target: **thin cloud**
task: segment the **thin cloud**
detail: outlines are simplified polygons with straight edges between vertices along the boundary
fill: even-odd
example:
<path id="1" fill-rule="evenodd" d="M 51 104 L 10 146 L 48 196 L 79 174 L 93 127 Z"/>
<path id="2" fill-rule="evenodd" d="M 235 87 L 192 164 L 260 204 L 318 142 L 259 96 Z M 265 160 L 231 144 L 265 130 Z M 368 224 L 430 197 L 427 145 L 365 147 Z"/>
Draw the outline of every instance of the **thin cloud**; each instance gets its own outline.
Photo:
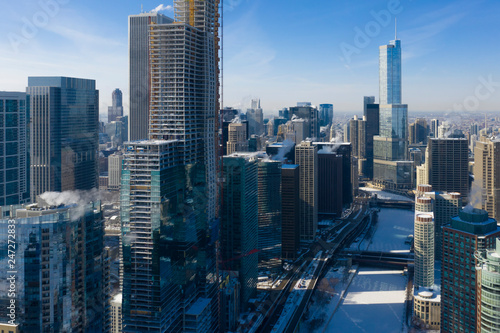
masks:
<path id="1" fill-rule="evenodd" d="M 160 5 L 156 7 L 156 8 L 151 11 L 153 12 L 169 11 L 173 11 L 173 6 L 169 5 L 160 4 Z"/>

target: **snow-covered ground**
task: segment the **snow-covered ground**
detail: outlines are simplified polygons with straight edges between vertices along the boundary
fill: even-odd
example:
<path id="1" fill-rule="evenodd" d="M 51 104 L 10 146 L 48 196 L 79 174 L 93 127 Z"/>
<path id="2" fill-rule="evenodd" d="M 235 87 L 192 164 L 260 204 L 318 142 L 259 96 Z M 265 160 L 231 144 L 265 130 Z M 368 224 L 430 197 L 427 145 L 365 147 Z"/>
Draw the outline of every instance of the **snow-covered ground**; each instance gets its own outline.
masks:
<path id="1" fill-rule="evenodd" d="M 377 197 L 380 199 L 386 200 L 407 201 L 412 201 L 413 199 L 406 196 L 401 195 L 390 192 L 384 191 L 379 189 L 368 187 L 360 187 L 359 189 L 373 194 L 377 194 Z"/>
<path id="2" fill-rule="evenodd" d="M 414 233 L 414 212 L 409 210 L 394 209 L 382 208 L 378 214 L 378 222 L 376 226 L 375 234 L 368 249 L 370 251 L 395 252 L 409 252 L 410 245 L 404 243 L 408 236 Z"/>
<path id="3" fill-rule="evenodd" d="M 335 284 L 335 293 L 327 304 L 322 303 L 321 295 L 315 295 L 318 301 L 311 307 L 308 321 L 304 323 L 302 332 L 402 332 L 403 324 L 405 293 L 407 278 L 401 270 L 388 270 L 362 267 L 349 285 L 349 279 L 342 283 Z M 414 212 L 406 210 L 382 208 L 378 214 L 378 220 L 373 238 L 364 240 L 359 249 L 364 250 L 390 252 L 408 252 L 410 247 L 405 241 L 409 234 L 413 234 L 414 218 Z M 348 286 L 344 301 L 337 309 L 338 295 Z M 358 243 L 353 246 L 357 249 Z M 340 274 L 340 269 L 336 274 Z M 324 313 L 325 317 L 320 317 Z"/>
<path id="4" fill-rule="evenodd" d="M 401 332 L 404 312 L 405 289 L 407 278 L 403 276 L 402 271 L 395 271 L 383 270 L 372 268 L 361 268 L 349 287 L 348 292 L 343 302 L 324 331 L 325 332 Z"/>

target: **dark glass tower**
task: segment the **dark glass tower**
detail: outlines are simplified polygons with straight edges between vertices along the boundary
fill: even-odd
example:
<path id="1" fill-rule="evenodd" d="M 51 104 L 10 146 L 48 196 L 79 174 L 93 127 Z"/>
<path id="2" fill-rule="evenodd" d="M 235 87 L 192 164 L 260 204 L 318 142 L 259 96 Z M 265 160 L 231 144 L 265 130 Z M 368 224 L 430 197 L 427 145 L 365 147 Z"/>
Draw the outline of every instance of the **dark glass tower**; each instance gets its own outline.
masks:
<path id="1" fill-rule="evenodd" d="M 36 196 L 48 191 L 89 190 L 98 187 L 98 133 L 99 95 L 95 87 L 95 81 L 91 80 L 62 77 L 29 77 L 27 92 L 29 96 L 31 119 L 30 145 L 31 149 L 31 201 L 35 200 Z"/>

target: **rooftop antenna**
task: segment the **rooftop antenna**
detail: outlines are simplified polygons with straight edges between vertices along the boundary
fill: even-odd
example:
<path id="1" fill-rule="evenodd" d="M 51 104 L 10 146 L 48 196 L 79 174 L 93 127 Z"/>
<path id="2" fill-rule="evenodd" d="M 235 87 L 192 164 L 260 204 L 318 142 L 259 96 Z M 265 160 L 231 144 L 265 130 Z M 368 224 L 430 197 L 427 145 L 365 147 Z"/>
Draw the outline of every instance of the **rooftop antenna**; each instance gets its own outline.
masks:
<path id="1" fill-rule="evenodd" d="M 397 18 L 395 18 L 395 40 L 397 40 Z"/>

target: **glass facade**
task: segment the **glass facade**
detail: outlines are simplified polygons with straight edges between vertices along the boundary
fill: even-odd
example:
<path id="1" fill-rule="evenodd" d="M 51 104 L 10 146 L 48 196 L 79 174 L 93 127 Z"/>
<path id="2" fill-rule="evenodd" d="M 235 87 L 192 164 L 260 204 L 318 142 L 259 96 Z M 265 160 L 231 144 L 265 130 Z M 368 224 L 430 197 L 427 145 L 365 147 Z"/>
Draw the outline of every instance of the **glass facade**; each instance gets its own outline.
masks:
<path id="1" fill-rule="evenodd" d="M 500 239 L 496 238 L 496 249 L 492 250 L 478 251 L 476 254 L 479 264 L 478 265 L 478 273 L 480 285 L 480 326 L 480 332 L 500 332 L 500 314 L 498 310 L 500 307 Z"/>
<path id="2" fill-rule="evenodd" d="M 394 40 L 389 42 L 389 45 L 380 46 L 379 51 L 379 92 L 380 104 L 400 104 L 402 100 L 401 77 L 401 40 Z"/>
<path id="3" fill-rule="evenodd" d="M 11 264 L 8 249 L 9 230 L 15 225 L 16 245 L 15 263 L 12 268 L 16 277 L 16 320 L 22 332 L 104 332 L 106 319 L 105 312 L 107 299 L 103 264 L 105 260 L 103 250 L 104 223 L 100 203 L 89 203 L 86 207 L 67 206 L 56 208 L 39 207 L 35 205 L 0 207 L 0 264 L 4 267 L 0 272 L 0 318 L 7 318 L 7 306 L 10 301 L 8 290 L 10 286 L 6 279 L 13 273 L 4 268 Z"/>
<path id="4" fill-rule="evenodd" d="M 30 100 L 31 126 L 32 130 L 30 134 L 31 152 L 31 200 L 35 200 L 36 196 L 47 191 L 88 190 L 98 187 L 98 165 L 97 161 L 98 143 L 98 117 L 99 97 L 98 92 L 95 88 L 95 81 L 91 80 L 61 77 L 29 77 L 27 90 Z"/>
<path id="5" fill-rule="evenodd" d="M 29 202 L 29 119 L 29 102 L 26 97 L 26 93 L 6 92 L 0 92 L 0 206 L 7 205 L 15 205 Z"/>

